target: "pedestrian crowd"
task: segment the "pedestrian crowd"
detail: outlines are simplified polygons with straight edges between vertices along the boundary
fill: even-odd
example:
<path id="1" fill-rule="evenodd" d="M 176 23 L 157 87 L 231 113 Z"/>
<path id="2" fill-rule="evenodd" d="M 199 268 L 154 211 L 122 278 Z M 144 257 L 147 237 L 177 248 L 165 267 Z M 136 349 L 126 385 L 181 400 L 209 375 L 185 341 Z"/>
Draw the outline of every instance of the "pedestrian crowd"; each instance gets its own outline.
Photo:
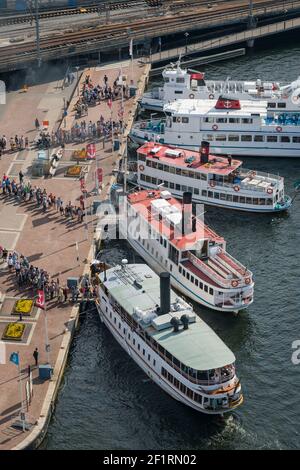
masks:
<path id="1" fill-rule="evenodd" d="M 50 209 L 54 210 L 62 216 L 63 216 L 67 219 L 77 219 L 79 223 L 83 222 L 85 207 L 84 196 L 81 194 L 79 201 L 79 206 L 73 205 L 70 200 L 66 205 L 60 196 L 57 196 L 51 192 L 50 193 L 38 186 L 33 186 L 29 180 L 25 182 L 23 173 L 20 170 L 19 175 L 19 181 L 17 182 L 15 178 L 11 178 L 5 174 L 2 176 L 2 194 L 6 197 L 14 197 L 19 202 L 35 202 L 37 206 L 44 212 Z"/>

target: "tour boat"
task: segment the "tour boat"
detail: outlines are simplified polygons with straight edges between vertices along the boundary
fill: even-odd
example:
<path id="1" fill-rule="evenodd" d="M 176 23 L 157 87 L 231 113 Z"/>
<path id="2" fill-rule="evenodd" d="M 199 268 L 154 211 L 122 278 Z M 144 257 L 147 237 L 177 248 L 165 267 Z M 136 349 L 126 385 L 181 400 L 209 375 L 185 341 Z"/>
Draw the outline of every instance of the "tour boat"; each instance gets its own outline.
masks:
<path id="1" fill-rule="evenodd" d="M 149 265 L 157 273 L 164 271 L 170 272 L 172 286 L 186 296 L 198 303 L 216 311 L 229 312 L 237 312 L 250 306 L 253 301 L 254 282 L 251 271 L 231 256 L 226 250 L 226 242 L 203 222 L 203 207 L 199 208 L 202 214 L 192 215 L 192 195 L 188 192 L 184 192 L 182 202 L 174 199 L 168 190 L 139 190 L 127 195 L 124 199 L 124 208 L 119 203 L 119 229 L 122 236 Z"/>
<path id="2" fill-rule="evenodd" d="M 300 77 L 296 80 L 288 84 L 280 84 L 277 82 L 264 82 L 259 79 L 255 81 L 228 80 L 206 80 L 204 73 L 189 70 L 182 68 L 179 61 L 176 65 L 172 64 L 166 67 L 162 74 L 164 83 L 163 87 L 156 87 L 144 94 L 140 103 L 142 108 L 155 111 L 163 111 L 164 105 L 179 99 L 214 99 L 220 95 L 229 93 L 239 100 L 251 100 L 256 101 L 263 100 L 267 101 L 267 107 L 269 111 L 276 112 L 300 112 L 300 100 L 297 98 L 300 93 Z"/>
<path id="3" fill-rule="evenodd" d="M 284 194 L 284 178 L 280 176 L 247 169 L 243 168 L 241 160 L 211 155 L 209 151 L 209 142 L 203 141 L 199 152 L 185 150 L 178 148 L 173 148 L 152 142 L 147 142 L 137 150 L 137 174 L 136 184 L 144 188 L 155 189 L 161 184 L 176 197 L 182 198 L 184 192 L 189 191 L 193 194 L 193 203 L 204 203 L 214 206 L 251 212 L 267 213 L 280 212 L 288 209 L 292 203 L 292 198 Z"/>
<path id="4" fill-rule="evenodd" d="M 196 410 L 206 414 L 219 415 L 233 410 L 243 403 L 243 397 L 240 382 L 236 375 L 234 354 L 202 319 L 197 316 L 190 305 L 171 290 L 169 273 L 161 273 L 160 278 L 145 264 L 125 264 L 128 260 L 123 260 L 122 265 L 114 267 L 100 274 L 99 299 L 96 303 L 100 319 L 107 327 L 119 344 L 144 372 L 163 390 L 176 400 Z"/>
<path id="5" fill-rule="evenodd" d="M 134 123 L 130 136 L 134 142 L 141 143 L 151 140 L 166 144 L 197 151 L 202 140 L 210 142 L 212 152 L 216 154 L 227 154 L 239 156 L 278 157 L 300 157 L 300 112 L 293 114 L 283 112 L 270 116 L 267 111 L 267 102 L 243 101 L 237 100 L 231 96 L 222 95 L 216 100 L 177 100 L 164 107 L 166 118 Z"/>

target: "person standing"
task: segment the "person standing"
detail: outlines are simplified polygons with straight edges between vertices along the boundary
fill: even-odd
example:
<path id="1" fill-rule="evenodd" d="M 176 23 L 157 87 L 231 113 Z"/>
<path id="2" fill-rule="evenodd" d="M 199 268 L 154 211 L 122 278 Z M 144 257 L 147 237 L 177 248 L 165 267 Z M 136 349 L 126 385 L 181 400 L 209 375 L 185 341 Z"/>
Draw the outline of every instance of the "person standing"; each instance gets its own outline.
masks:
<path id="1" fill-rule="evenodd" d="M 35 120 L 35 127 L 37 131 L 40 127 L 40 125 L 37 117 Z"/>
<path id="2" fill-rule="evenodd" d="M 35 360 L 35 365 L 38 366 L 38 359 L 39 355 L 38 348 L 35 348 L 34 353 L 33 351 L 33 356 Z"/>
<path id="3" fill-rule="evenodd" d="M 20 184 L 22 184 L 24 177 L 24 173 L 23 175 L 22 170 L 20 170 L 19 175 L 19 180 Z"/>

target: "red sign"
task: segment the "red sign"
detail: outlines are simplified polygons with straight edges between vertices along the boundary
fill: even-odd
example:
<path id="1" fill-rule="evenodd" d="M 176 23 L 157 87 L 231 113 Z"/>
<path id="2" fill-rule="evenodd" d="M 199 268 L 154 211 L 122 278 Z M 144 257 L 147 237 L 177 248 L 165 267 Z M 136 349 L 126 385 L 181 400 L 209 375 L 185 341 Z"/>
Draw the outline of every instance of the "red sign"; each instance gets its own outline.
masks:
<path id="1" fill-rule="evenodd" d="M 49 126 L 49 122 L 50 121 L 46 120 L 42 122 L 43 127 L 48 127 Z"/>
<path id="2" fill-rule="evenodd" d="M 44 309 L 45 307 L 45 298 L 44 291 L 42 290 L 38 290 L 38 296 L 36 300 L 36 306 L 39 308 Z"/>
<path id="3" fill-rule="evenodd" d="M 86 148 L 87 154 L 87 158 L 90 159 L 95 159 L 96 157 L 96 145 L 93 143 L 89 144 L 88 144 Z"/>
<path id="4" fill-rule="evenodd" d="M 85 192 L 86 191 L 85 182 L 84 178 L 81 178 L 80 181 L 80 188 L 82 192 Z"/>
<path id="5" fill-rule="evenodd" d="M 103 172 L 102 168 L 98 168 L 97 171 L 97 175 L 98 183 L 101 184 L 102 184 L 103 178 Z"/>

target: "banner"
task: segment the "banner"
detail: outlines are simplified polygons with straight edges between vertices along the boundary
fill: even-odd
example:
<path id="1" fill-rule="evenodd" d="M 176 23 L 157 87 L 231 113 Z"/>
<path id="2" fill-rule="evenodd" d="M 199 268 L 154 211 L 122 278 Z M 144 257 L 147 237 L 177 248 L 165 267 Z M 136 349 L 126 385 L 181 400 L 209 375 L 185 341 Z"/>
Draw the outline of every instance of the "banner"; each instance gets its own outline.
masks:
<path id="1" fill-rule="evenodd" d="M 42 290 L 38 290 L 38 296 L 36 300 L 36 306 L 39 308 L 44 309 L 45 307 L 45 298 L 44 291 Z"/>
<path id="2" fill-rule="evenodd" d="M 86 148 L 87 156 L 88 159 L 95 159 L 96 157 L 96 145 L 93 143 L 89 144 L 88 144 Z"/>

